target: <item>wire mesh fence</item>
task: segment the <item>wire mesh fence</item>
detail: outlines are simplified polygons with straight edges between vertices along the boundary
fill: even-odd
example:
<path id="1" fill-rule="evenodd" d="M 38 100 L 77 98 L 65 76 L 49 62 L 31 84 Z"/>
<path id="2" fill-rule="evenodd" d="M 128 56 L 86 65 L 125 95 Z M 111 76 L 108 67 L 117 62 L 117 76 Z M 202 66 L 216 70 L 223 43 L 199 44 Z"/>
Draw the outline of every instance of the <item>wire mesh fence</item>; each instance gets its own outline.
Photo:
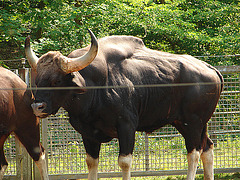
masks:
<path id="1" fill-rule="evenodd" d="M 208 132 L 215 145 L 214 155 L 214 164 L 215 172 L 227 172 L 223 170 L 226 169 L 230 172 L 240 171 L 240 67 L 218 67 L 224 76 L 225 85 L 215 112 L 209 123 Z M 187 170 L 187 153 L 183 137 L 179 134 L 175 128 L 169 125 L 162 128 L 150 134 L 137 132 L 135 146 L 133 155 L 132 172 L 132 176 L 148 176 L 150 171 L 152 175 L 164 175 L 181 174 Z M 68 115 L 62 108 L 56 115 L 42 120 L 42 128 L 47 135 L 42 136 L 42 141 L 47 151 L 48 170 L 49 174 L 53 179 L 82 178 L 87 177 L 87 166 L 85 162 L 86 155 L 80 134 L 75 131 L 68 122 Z M 117 139 L 114 139 L 108 143 L 102 144 L 100 155 L 99 169 L 100 177 L 115 177 L 120 176 L 120 171 L 117 162 L 119 148 Z M 7 171 L 7 175 L 16 175 L 16 157 L 14 135 L 5 142 L 5 151 L 9 164 Z M 201 163 L 199 163 L 199 169 L 203 169 Z"/>
<path id="2" fill-rule="evenodd" d="M 14 135 L 10 135 L 8 139 L 5 141 L 4 146 L 4 150 L 8 163 L 8 165 L 7 172 L 4 174 L 9 175 L 16 175 L 16 151 L 15 140 Z"/>

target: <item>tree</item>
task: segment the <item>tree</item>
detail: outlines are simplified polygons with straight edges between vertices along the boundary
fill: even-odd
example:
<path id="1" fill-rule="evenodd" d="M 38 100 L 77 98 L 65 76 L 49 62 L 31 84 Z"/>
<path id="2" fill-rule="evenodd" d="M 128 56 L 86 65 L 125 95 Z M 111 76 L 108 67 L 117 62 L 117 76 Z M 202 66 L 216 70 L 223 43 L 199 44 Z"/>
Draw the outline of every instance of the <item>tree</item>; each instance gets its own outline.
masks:
<path id="1" fill-rule="evenodd" d="M 110 35 L 118 34 L 133 35 L 142 38 L 147 46 L 151 48 L 176 53 L 184 53 L 192 55 L 220 55 L 235 54 L 239 53 L 240 46 L 239 19 L 240 6 L 238 0 L 208 0 L 204 1 L 196 0 L 188 0 L 166 1 L 165 4 L 156 4 L 154 0 L 113 0 L 109 1 L 101 0 L 60 0 L 56 1 L 38 0 L 23 0 L 20 2 L 16 0 L 6 0 L 0 4 L 1 15 L 0 30 L 1 55 L 6 54 L 0 58 L 9 57 L 7 51 L 19 51 L 15 57 L 24 57 L 23 46 L 25 37 L 29 34 L 32 36 L 33 48 L 40 55 L 50 50 L 58 50 L 67 55 L 73 50 L 84 46 L 89 43 L 89 36 L 87 32 L 87 28 L 91 28 L 98 38 Z M 240 64 L 239 60 L 235 58 L 231 64 Z M 217 62 L 213 61 L 212 64 L 224 64 L 224 62 Z"/>

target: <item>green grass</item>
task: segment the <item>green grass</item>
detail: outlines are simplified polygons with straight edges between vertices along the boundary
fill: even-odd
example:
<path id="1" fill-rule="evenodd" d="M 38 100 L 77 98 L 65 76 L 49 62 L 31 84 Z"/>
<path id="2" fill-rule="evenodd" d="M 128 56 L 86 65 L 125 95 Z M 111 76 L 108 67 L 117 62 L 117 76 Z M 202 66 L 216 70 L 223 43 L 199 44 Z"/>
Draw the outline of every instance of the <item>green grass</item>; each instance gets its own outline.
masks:
<path id="1" fill-rule="evenodd" d="M 154 177 L 134 177 L 130 179 L 133 180 L 185 180 L 186 178 L 186 176 L 168 176 L 170 177 L 162 176 L 158 177 L 152 176 Z M 240 180 L 240 173 L 231 173 L 229 174 L 215 174 L 214 178 L 216 179 L 214 180 Z M 123 178 L 101 178 L 101 180 L 120 180 Z M 204 179 L 203 175 L 196 175 L 196 176 L 195 180 L 204 180 Z"/>

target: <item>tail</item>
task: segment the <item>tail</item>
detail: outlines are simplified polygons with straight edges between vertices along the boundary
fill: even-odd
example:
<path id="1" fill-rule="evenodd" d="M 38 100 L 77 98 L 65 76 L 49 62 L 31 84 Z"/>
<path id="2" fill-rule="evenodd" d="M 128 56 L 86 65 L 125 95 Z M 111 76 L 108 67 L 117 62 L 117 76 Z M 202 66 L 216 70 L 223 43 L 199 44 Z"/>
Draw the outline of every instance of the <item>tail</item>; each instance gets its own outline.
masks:
<path id="1" fill-rule="evenodd" d="M 220 70 L 218 70 L 214 67 L 210 65 L 209 64 L 209 68 L 214 69 L 212 70 L 216 70 L 215 71 L 219 77 L 221 84 L 221 88 L 219 94 L 221 94 L 222 90 L 223 92 L 224 80 L 222 74 L 218 71 Z"/>

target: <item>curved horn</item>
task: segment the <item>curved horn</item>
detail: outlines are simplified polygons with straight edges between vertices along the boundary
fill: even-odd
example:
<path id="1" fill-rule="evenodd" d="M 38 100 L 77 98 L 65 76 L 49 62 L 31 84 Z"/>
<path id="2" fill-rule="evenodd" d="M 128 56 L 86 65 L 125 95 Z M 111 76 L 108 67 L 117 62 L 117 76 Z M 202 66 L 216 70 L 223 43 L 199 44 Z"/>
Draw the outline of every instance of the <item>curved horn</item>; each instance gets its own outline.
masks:
<path id="1" fill-rule="evenodd" d="M 36 72 L 37 64 L 37 63 L 39 59 L 35 54 L 31 48 L 30 45 L 30 36 L 28 36 L 25 41 L 25 53 L 28 61 L 33 70 Z"/>
<path id="2" fill-rule="evenodd" d="M 91 36 L 91 46 L 88 52 L 84 55 L 80 57 L 76 58 L 70 58 L 66 57 L 65 56 L 64 61 L 61 62 L 61 68 L 65 73 L 69 73 L 78 71 L 85 68 L 86 67 L 94 60 L 97 54 L 98 50 L 98 45 L 97 40 L 95 36 L 92 32 L 92 31 L 88 29 L 89 32 Z"/>

